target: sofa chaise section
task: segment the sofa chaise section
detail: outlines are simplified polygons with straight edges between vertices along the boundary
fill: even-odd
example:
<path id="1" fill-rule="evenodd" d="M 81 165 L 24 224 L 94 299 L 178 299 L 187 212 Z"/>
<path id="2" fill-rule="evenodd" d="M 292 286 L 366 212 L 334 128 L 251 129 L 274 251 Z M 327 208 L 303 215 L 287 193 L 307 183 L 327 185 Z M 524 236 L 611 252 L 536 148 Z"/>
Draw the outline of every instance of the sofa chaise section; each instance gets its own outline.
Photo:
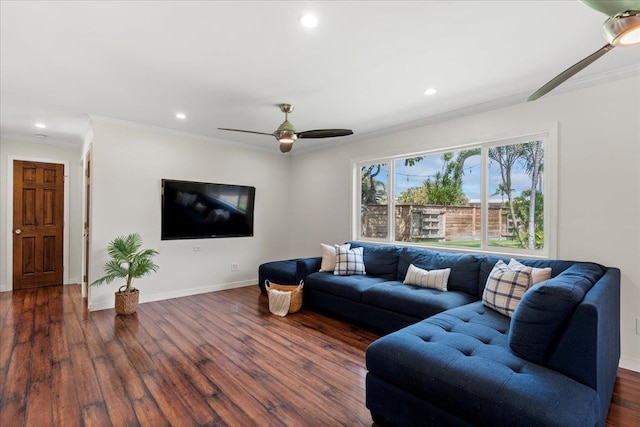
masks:
<path id="1" fill-rule="evenodd" d="M 532 351 L 531 355 L 548 354 L 538 364 L 514 352 L 510 345 L 510 336 L 513 332 L 513 320 L 486 307 L 479 301 L 441 313 L 381 338 L 370 345 L 366 352 L 367 374 L 367 406 L 378 423 L 401 426 L 450 425 L 512 426 L 605 426 L 620 355 L 619 336 L 619 269 L 605 268 L 603 273 L 588 290 L 568 315 L 557 336 L 543 342 L 549 351 Z M 560 282 L 582 270 L 587 277 L 593 269 L 587 265 L 574 265 L 554 280 Z M 513 318 L 530 308 L 519 306 Z M 534 332 L 540 326 L 532 324 Z"/>

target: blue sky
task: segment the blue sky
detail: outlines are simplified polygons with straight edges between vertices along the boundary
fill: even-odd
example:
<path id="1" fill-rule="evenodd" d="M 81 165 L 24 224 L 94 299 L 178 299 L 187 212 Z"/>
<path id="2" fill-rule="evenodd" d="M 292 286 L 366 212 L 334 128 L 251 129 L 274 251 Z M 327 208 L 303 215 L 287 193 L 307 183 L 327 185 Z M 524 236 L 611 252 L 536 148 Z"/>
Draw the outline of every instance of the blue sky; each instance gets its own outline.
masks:
<path id="1" fill-rule="evenodd" d="M 395 181 L 397 195 L 408 188 L 420 185 L 426 180 L 433 177 L 438 172 L 442 170 L 443 161 L 440 154 L 426 156 L 419 162 L 413 166 L 405 166 L 403 158 L 395 161 L 396 176 Z M 464 165 L 463 190 L 467 198 L 471 200 L 480 198 L 480 155 L 468 158 Z M 529 188 L 531 184 L 529 175 L 524 170 L 520 164 L 512 169 L 512 185 L 515 190 L 512 196 L 519 196 L 522 191 Z M 500 170 L 499 166 L 494 163 L 489 166 L 489 195 L 493 194 L 501 183 Z M 388 166 L 385 166 L 376 179 L 388 183 Z M 489 197 L 492 199 L 500 199 L 500 195 Z"/>

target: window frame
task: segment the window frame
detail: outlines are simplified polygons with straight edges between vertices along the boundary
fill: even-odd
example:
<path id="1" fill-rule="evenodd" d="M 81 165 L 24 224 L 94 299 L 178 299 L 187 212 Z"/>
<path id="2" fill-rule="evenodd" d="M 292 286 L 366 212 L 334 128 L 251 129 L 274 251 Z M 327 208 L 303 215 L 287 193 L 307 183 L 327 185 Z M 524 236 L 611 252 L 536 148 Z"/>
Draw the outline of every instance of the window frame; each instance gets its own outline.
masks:
<path id="1" fill-rule="evenodd" d="M 358 241 L 406 246 L 417 246 L 440 251 L 480 253 L 486 254 L 545 259 L 557 257 L 557 224 L 558 144 L 557 124 L 552 124 L 527 133 L 511 133 L 512 136 L 500 137 L 490 137 L 465 144 L 445 146 L 423 151 L 390 155 L 382 157 L 352 159 L 352 225 L 351 234 L 352 240 Z M 427 156 L 463 150 L 473 148 L 481 148 L 481 188 L 480 192 L 481 208 L 480 248 L 474 248 L 435 245 L 427 242 L 401 242 L 395 240 L 395 208 L 397 195 L 395 193 L 395 161 L 412 157 Z M 543 182 L 544 204 L 544 245 L 542 249 L 509 248 L 489 246 L 488 237 L 489 200 L 488 189 L 489 148 L 536 141 L 541 140 L 544 146 L 544 175 Z M 366 165 L 387 163 L 388 169 L 387 198 L 388 232 L 386 238 L 376 238 L 361 236 L 362 206 L 361 181 L 361 168 Z"/>

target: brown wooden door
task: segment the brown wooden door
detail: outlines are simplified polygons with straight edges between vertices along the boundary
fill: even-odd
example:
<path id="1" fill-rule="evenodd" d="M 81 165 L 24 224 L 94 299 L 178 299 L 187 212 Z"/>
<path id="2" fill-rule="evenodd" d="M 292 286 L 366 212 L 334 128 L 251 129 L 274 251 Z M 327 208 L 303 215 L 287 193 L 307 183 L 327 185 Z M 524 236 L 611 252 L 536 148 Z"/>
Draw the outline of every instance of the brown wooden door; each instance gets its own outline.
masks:
<path id="1" fill-rule="evenodd" d="M 13 290 L 63 284 L 63 231 L 64 209 L 64 165 L 14 160 L 13 215 Z"/>

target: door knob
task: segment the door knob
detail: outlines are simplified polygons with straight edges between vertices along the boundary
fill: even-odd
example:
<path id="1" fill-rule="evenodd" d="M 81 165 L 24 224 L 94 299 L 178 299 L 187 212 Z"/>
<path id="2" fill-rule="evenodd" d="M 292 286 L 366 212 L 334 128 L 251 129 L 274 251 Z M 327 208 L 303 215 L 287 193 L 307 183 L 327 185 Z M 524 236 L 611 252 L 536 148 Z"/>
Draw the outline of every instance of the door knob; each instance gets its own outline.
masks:
<path id="1" fill-rule="evenodd" d="M 22 233 L 22 230 L 20 229 L 16 229 L 15 232 L 15 234 L 19 234 L 18 235 Z"/>

